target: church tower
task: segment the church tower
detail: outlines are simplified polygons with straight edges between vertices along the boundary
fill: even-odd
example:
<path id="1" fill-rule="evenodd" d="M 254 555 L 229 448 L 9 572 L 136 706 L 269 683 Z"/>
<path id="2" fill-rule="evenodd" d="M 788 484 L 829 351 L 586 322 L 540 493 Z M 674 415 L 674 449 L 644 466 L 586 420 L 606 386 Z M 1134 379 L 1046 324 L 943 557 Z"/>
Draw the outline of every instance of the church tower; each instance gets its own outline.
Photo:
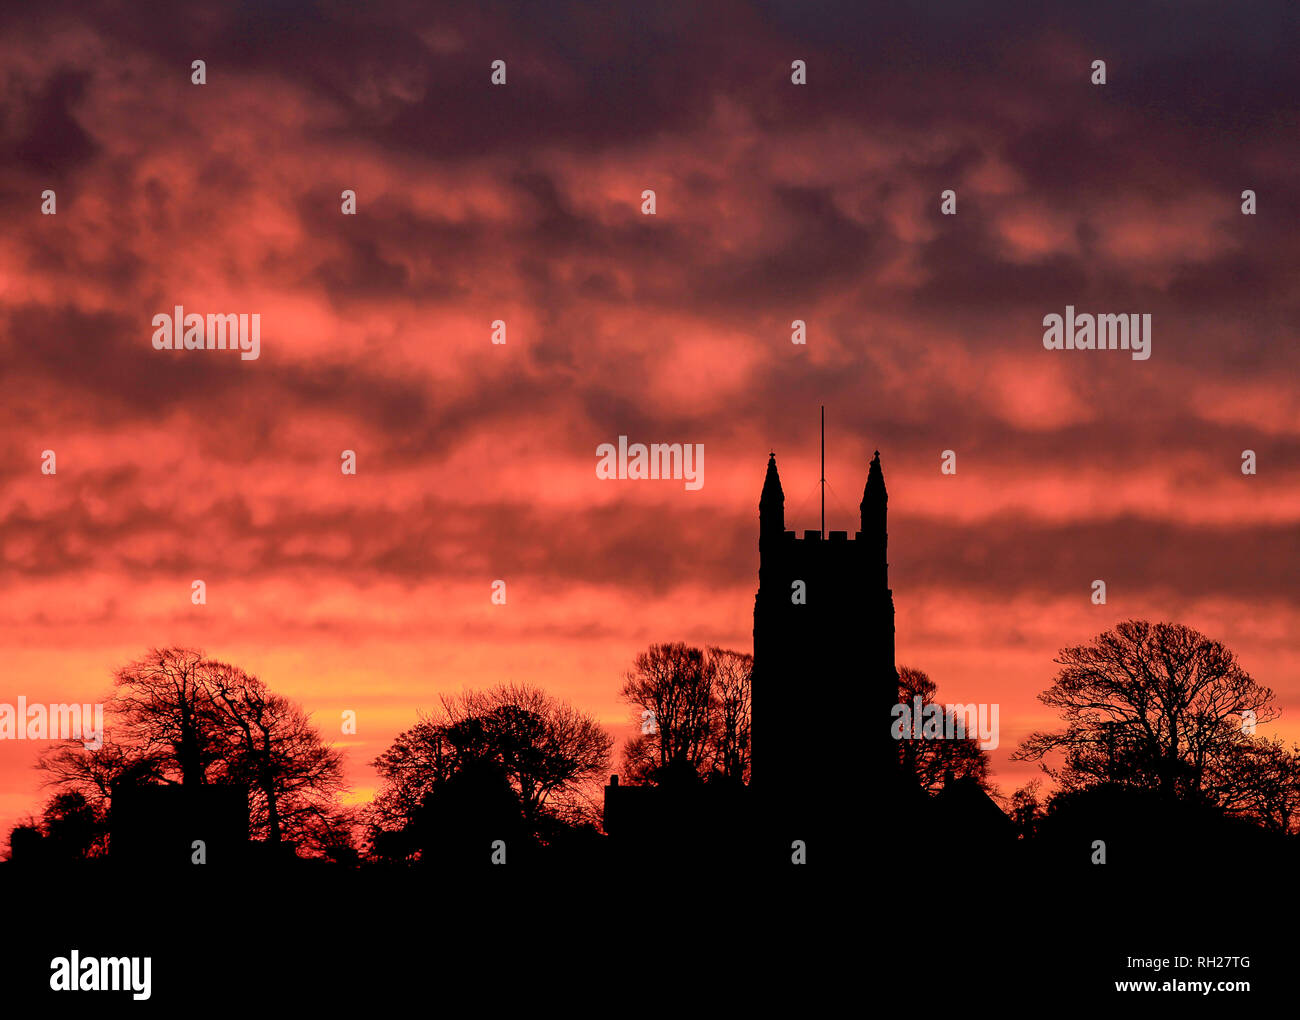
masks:
<path id="1" fill-rule="evenodd" d="M 887 547 L 887 496 L 878 451 L 871 463 L 860 509 L 862 529 L 851 538 L 846 531 L 805 531 L 801 537 L 785 529 L 783 492 L 774 454 L 770 456 L 759 506 L 759 585 L 755 603 L 752 705 L 752 784 L 768 802 L 788 804 L 798 811 L 821 793 L 869 778 L 863 772 L 884 774 L 895 760 L 889 735 L 890 711 L 898 699 L 894 646 L 894 606 L 888 580 Z"/>

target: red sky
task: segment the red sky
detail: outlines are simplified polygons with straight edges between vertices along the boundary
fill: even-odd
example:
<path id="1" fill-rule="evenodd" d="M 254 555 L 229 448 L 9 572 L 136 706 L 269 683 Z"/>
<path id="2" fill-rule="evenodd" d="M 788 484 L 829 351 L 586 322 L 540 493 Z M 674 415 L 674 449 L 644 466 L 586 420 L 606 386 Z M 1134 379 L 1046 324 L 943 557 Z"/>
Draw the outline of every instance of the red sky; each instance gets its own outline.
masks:
<path id="1" fill-rule="evenodd" d="M 819 3 L 701 4 L 677 15 L 626 5 L 332 5 L 250 4 L 239 14 L 54 3 L 0 15 L 0 408 L 0 702 L 99 701 L 113 670 L 155 645 L 197 645 L 303 702 L 328 734 L 354 709 L 359 733 L 345 739 L 355 800 L 374 790 L 368 762 L 442 692 L 512 680 L 534 682 L 592 712 L 623 737 L 632 717 L 616 696 L 623 672 L 650 641 L 678 640 L 750 650 L 760 488 L 768 450 L 777 451 L 792 529 L 817 528 L 817 407 L 827 405 L 828 528 L 853 530 L 871 451 L 880 448 L 890 495 L 890 547 L 900 663 L 927 670 L 945 701 L 1000 703 L 1002 732 L 994 779 L 1008 792 L 1033 774 L 1006 758 L 1027 732 L 1053 723 L 1034 697 L 1051 683 L 1053 654 L 1131 616 L 1181 621 L 1227 643 L 1284 709 L 1277 733 L 1300 740 L 1298 307 L 1295 8 L 1262 3 L 1247 24 L 1192 8 L 1173 25 L 1119 3 L 1092 4 L 1086 16 L 1021 11 L 1015 20 L 948 10 L 850 14 Z M 261 314 L 261 357 L 153 350 L 151 317 L 180 303 L 187 311 Z M 1042 349 L 1042 317 L 1065 309 L 1153 314 L 1152 356 Z M 597 480 L 595 448 L 618 439 L 704 444 L 705 483 Z M 0 828 L 40 806 L 35 743 L 0 741 Z M 790 84 L 791 60 L 808 61 L 808 86 Z M 507 60 L 507 86 L 488 84 L 492 60 Z M 939 193 L 957 191 L 958 215 L 940 216 Z M 356 190 L 358 216 L 340 215 L 342 189 Z M 808 322 L 808 345 L 790 344 L 791 320 Z M 1096 58 L 1108 60 L 1108 85 L 1088 83 Z M 190 84 L 191 60 L 206 59 L 208 84 Z M 1242 450 L 1257 451 L 1259 475 L 1241 475 Z M 858 694 L 840 685 L 830 696 L 850 713 Z M 358 475 L 340 474 L 342 450 L 357 451 Z M 1108 604 L 1089 603 L 1094 578 L 1107 580 Z M 192 580 L 207 582 L 207 606 L 190 604 Z M 57 215 L 39 214 L 44 189 L 57 191 Z M 507 606 L 489 602 L 496 578 L 508 581 Z M 640 214 L 644 188 L 656 190 L 657 216 Z M 488 342 L 494 319 L 508 322 L 507 344 Z M 1257 191 L 1258 215 L 1240 214 L 1245 188 Z M 57 452 L 57 476 L 40 474 L 44 449 Z M 938 472 L 946 449 L 957 451 L 957 475 Z"/>

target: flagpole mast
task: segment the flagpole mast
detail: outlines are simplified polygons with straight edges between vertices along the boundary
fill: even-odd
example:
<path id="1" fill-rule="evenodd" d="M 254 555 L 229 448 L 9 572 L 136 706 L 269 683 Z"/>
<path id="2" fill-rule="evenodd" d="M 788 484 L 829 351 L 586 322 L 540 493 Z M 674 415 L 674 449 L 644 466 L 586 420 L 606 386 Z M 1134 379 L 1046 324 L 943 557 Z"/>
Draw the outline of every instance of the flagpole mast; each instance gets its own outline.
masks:
<path id="1" fill-rule="evenodd" d="M 821 539 L 826 540 L 825 523 L 825 439 L 824 435 L 825 427 L 825 413 L 824 405 L 821 405 L 821 477 L 820 481 L 821 489 Z"/>

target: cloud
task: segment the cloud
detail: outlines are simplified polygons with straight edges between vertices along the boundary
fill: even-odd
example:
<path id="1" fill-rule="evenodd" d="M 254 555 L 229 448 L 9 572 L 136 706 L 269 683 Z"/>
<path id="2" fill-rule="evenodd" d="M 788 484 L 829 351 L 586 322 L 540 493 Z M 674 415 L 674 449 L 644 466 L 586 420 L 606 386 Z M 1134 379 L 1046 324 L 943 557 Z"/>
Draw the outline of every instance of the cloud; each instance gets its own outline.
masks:
<path id="1" fill-rule="evenodd" d="M 384 647 L 394 697 L 424 698 L 440 685 L 495 682 L 529 670 L 562 693 L 616 715 L 617 672 L 649 640 L 684 638 L 748 647 L 756 566 L 756 504 L 767 451 L 775 447 L 789 496 L 787 527 L 815 527 L 818 406 L 827 405 L 832 527 L 850 527 L 871 450 L 884 451 L 901 652 L 972 698 L 1014 648 L 1015 670 L 996 682 L 1009 725 L 1026 716 L 1055 648 L 1096 622 L 1064 608 L 1049 631 L 1019 619 L 1035 605 L 1072 606 L 1102 576 L 1119 606 L 1217 621 L 1278 676 L 1290 666 L 1274 635 L 1293 631 L 1300 420 L 1294 398 L 1299 265 L 1294 5 L 1268 1 L 1244 17 L 1202 4 L 1168 15 L 1110 0 L 1070 9 L 940 3 L 894 7 L 726 0 L 673 8 L 511 4 L 171 7 L 142 13 L 55 1 L 0 12 L 0 140 L 13 157 L 1 169 L 0 374 L 0 575 L 18 595 L 5 646 L 27 677 L 79 669 L 80 683 L 171 634 L 267 661 L 266 680 L 313 702 L 315 651 L 333 641 L 343 690 L 370 684 L 361 645 Z M 620 436 L 705 444 L 706 487 L 595 480 L 594 449 Z M 1041 317 L 1065 308 L 1154 314 L 1153 357 L 1043 350 Z M 189 311 L 262 314 L 262 358 L 151 349 L 151 317 L 180 303 Z M 491 616 L 484 583 L 508 577 L 518 615 Z M 212 579 L 215 598 L 197 617 L 186 594 L 194 576 Z M 190 85 L 190 60 L 207 60 L 208 85 Z M 1095 58 L 1108 60 L 1108 85 L 1087 83 Z M 1258 452 L 1259 475 L 1240 475 L 1241 450 Z M 58 190 L 58 215 L 39 215 L 44 188 Z M 789 84 L 794 58 L 808 61 L 809 85 Z M 490 86 L 489 65 L 506 59 L 509 84 Z M 1243 189 L 1257 191 L 1259 215 L 1240 215 Z M 58 452 L 58 475 L 39 473 L 42 450 Z M 342 190 L 357 191 L 358 215 L 340 215 Z M 937 472 L 945 449 L 958 452 L 957 476 Z M 939 194 L 957 191 L 958 215 L 940 214 Z M 357 451 L 358 475 L 340 474 L 342 450 Z M 808 345 L 790 344 L 792 320 L 807 322 Z M 657 216 L 639 212 L 644 188 L 656 190 Z M 508 343 L 489 343 L 495 320 L 508 322 Z"/>

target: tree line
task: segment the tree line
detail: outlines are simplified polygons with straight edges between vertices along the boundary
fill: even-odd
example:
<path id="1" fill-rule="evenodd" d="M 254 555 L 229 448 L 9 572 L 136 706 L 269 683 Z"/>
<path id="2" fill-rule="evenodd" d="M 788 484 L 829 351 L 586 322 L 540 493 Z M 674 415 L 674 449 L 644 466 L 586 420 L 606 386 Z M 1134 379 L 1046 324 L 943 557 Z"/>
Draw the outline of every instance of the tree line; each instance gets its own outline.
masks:
<path id="1" fill-rule="evenodd" d="M 309 856 L 403 866 L 455 863 L 466 850 L 502 838 L 516 855 L 561 855 L 593 846 L 601 839 L 602 797 L 616 742 L 595 717 L 522 682 L 445 695 L 371 762 L 381 784 L 369 804 L 346 806 L 342 751 L 325 738 L 301 707 L 240 668 L 186 648 L 156 649 L 115 671 L 103 744 L 93 749 L 73 740 L 50 748 L 37 763 L 53 791 L 42 812 L 11 832 L 11 853 L 57 861 L 102 856 L 109 853 L 113 796 L 126 788 L 160 785 L 234 784 L 248 791 L 251 840 Z M 898 765 L 930 794 L 955 777 L 969 777 L 1002 803 L 1023 837 L 1071 797 L 1101 788 L 1123 787 L 1208 809 L 1280 833 L 1294 833 L 1300 820 L 1300 749 L 1256 734 L 1255 727 L 1277 718 L 1274 693 L 1254 681 L 1226 647 L 1183 625 L 1128 620 L 1084 645 L 1063 649 L 1055 660 L 1059 673 L 1039 699 L 1060 712 L 1063 728 L 1031 734 L 1012 758 L 1038 763 L 1057 788 L 1046 803 L 1037 780 L 1005 797 L 990 783 L 988 758 L 975 738 L 897 741 Z M 654 644 L 635 658 L 619 690 L 635 728 L 618 753 L 626 782 L 636 785 L 749 783 L 753 657 L 718 647 L 699 648 L 680 643 Z M 937 687 L 924 672 L 904 666 L 898 672 L 898 702 L 936 704 Z"/>

